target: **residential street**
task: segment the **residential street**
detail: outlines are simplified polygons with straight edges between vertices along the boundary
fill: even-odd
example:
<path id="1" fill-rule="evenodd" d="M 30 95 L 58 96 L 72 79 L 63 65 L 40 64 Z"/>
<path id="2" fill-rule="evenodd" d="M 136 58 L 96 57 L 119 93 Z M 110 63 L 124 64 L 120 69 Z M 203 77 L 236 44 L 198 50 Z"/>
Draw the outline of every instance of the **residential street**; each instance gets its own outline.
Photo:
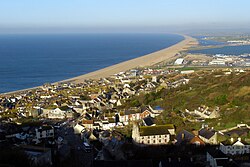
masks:
<path id="1" fill-rule="evenodd" d="M 67 163 L 71 163 L 71 166 L 74 167 L 91 167 L 93 158 L 93 151 L 92 151 L 88 153 L 83 150 L 83 145 L 79 135 L 75 135 L 74 132 L 72 125 L 74 124 L 70 123 L 69 123 L 64 126 L 58 129 L 58 136 L 60 136 L 64 138 L 63 145 L 59 150 L 59 154 L 66 158 L 68 160 Z M 68 159 L 67 156 L 70 156 Z"/>

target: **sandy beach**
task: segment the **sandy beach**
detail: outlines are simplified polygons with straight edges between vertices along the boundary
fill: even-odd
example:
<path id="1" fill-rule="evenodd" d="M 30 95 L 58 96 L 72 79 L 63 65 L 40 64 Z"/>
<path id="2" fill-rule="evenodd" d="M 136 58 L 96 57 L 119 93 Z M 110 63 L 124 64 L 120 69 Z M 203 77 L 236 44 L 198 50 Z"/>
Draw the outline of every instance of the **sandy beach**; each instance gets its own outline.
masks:
<path id="1" fill-rule="evenodd" d="M 69 82 L 74 83 L 80 83 L 84 81 L 86 79 L 97 79 L 111 76 L 112 75 L 132 69 L 138 67 L 142 67 L 151 66 L 159 63 L 165 61 L 170 61 L 177 58 L 175 55 L 181 51 L 187 50 L 190 47 L 194 46 L 198 44 L 198 42 L 196 39 L 189 36 L 183 35 L 184 36 L 184 40 L 176 44 L 169 47 L 149 54 L 133 59 L 117 64 L 108 67 L 92 72 L 72 78 L 54 83 L 53 84 Z M 18 93 L 23 92 L 37 88 L 41 87 L 40 86 L 11 92 L 3 93 L 1 94 L 8 95 L 14 94 Z"/>
<path id="2" fill-rule="evenodd" d="M 79 83 L 87 79 L 97 79 L 111 76 L 112 75 L 132 69 L 138 67 L 142 67 L 151 66 L 164 61 L 170 61 L 177 58 L 175 55 L 181 51 L 188 49 L 190 47 L 198 44 L 198 42 L 196 39 L 189 36 L 183 35 L 184 36 L 184 40 L 176 44 L 164 49 L 133 59 L 117 64 L 108 67 L 92 72 L 76 77 L 69 79 L 61 81 L 58 83 L 67 82 Z"/>

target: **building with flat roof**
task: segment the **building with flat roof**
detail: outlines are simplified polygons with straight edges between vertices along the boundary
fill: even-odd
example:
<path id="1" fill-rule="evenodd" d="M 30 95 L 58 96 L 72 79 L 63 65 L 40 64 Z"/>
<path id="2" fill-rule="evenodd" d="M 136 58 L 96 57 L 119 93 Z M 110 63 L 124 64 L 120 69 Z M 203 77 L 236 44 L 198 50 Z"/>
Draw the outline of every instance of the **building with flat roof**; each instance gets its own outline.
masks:
<path id="1" fill-rule="evenodd" d="M 173 63 L 176 65 L 182 65 L 184 63 L 184 59 L 183 58 L 180 58 L 176 59 L 177 60 Z"/>

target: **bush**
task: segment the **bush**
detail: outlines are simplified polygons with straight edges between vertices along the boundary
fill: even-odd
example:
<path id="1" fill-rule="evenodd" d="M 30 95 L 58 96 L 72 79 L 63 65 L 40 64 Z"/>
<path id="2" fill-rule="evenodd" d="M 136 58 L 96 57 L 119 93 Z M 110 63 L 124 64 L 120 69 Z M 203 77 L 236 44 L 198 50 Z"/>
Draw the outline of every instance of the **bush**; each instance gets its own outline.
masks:
<path id="1" fill-rule="evenodd" d="M 224 105 L 228 103 L 227 96 L 228 95 L 219 95 L 221 96 L 217 96 L 214 100 L 214 103 L 217 105 Z"/>
<path id="2" fill-rule="evenodd" d="M 140 106 L 140 102 L 136 99 L 132 101 L 131 102 L 131 106 L 134 107 L 139 107 Z"/>

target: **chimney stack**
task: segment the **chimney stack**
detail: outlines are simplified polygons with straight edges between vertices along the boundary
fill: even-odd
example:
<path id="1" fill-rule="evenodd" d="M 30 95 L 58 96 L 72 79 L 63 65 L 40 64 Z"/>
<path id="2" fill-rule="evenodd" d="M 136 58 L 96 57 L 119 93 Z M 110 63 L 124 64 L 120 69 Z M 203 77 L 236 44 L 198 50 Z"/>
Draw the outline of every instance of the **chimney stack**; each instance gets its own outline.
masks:
<path id="1" fill-rule="evenodd" d="M 196 130 L 193 130 L 192 133 L 196 136 L 200 135 L 198 134 L 200 133 Z"/>

